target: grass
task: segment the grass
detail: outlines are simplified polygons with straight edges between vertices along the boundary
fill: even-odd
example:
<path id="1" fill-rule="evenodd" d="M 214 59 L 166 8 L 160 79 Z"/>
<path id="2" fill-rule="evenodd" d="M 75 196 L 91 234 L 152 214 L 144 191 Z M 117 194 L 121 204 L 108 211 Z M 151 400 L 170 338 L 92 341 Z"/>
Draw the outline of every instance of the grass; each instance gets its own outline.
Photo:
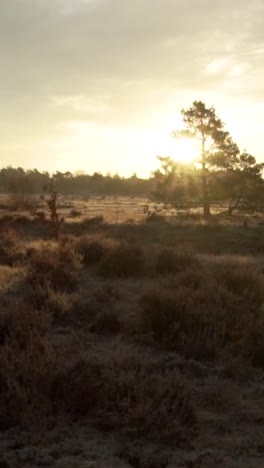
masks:
<path id="1" fill-rule="evenodd" d="M 199 226 L 199 219 L 184 221 L 160 223 L 135 222 L 130 224 L 108 224 L 90 213 L 90 219 L 76 218 L 65 223 L 64 232 L 58 241 L 50 241 L 41 225 L 20 213 L 13 213 L 11 218 L 0 220 L 1 237 L 0 258 L 0 426 L 2 430 L 3 453 L 14 467 L 15 463 L 39 466 L 45 462 L 35 454 L 36 441 L 31 445 L 29 434 L 42 438 L 37 450 L 48 450 L 50 466 L 56 466 L 69 456 L 71 466 L 103 460 L 113 460 L 113 466 L 162 467 L 192 464 L 200 466 L 205 453 L 220 454 L 220 464 L 258 467 L 263 445 L 264 415 L 263 385 L 264 381 L 264 303 L 263 228 L 223 225 Z M 30 460 L 25 458 L 24 451 L 26 445 L 34 454 Z M 25 446 L 16 450 L 16 460 L 10 442 Z M 43 423 L 41 435 L 37 434 L 36 426 Z M 77 208 L 72 202 L 67 210 Z M 218 465 L 213 457 L 208 463 Z"/>
<path id="2" fill-rule="evenodd" d="M 44 283 L 42 284 L 38 284 L 35 286 L 30 285 L 27 291 L 26 298 L 27 303 L 32 306 L 38 309 L 40 308 L 44 309 L 50 313 L 54 319 L 66 318 L 70 316 L 75 307 L 78 302 L 79 297 L 78 293 L 69 293 L 66 291 L 51 287 L 50 283 Z"/>
<path id="3" fill-rule="evenodd" d="M 111 310 L 105 310 L 102 312 L 98 314 L 92 327 L 93 330 L 97 332 L 106 333 L 117 333 L 121 331 L 122 326 L 119 318 L 117 313 L 110 309 Z"/>
<path id="4" fill-rule="evenodd" d="M 199 262 L 197 258 L 190 253 L 186 252 L 180 252 L 171 248 L 161 249 L 157 256 L 156 263 L 155 268 L 156 266 L 156 272 L 161 275 L 166 274 L 170 274 L 179 273 L 183 271 L 188 268 L 195 268 L 199 266 Z"/>
<path id="5" fill-rule="evenodd" d="M 51 344 L 46 336 L 51 324 L 51 318 L 48 313 L 28 307 L 25 303 L 12 310 L 1 310 L 0 333 L 1 340 L 0 353 L 0 392 L 1 398 L 0 421 L 0 426 L 2 429 L 19 424 L 23 424 L 30 418 L 34 418 L 43 411 L 46 411 L 47 398 L 50 387 L 55 366 L 55 354 Z"/>
<path id="6" fill-rule="evenodd" d="M 183 378 L 178 371 L 162 372 L 155 368 L 151 362 L 146 362 L 140 357 L 125 355 L 117 357 L 113 354 L 102 361 L 79 360 L 66 370 L 64 376 L 60 376 L 57 385 L 58 398 L 66 405 L 66 410 L 77 417 L 84 416 L 90 414 L 96 415 L 99 409 L 104 430 L 117 430 L 122 428 L 134 437 L 169 440 L 173 439 L 180 442 L 193 432 L 196 424 L 195 407 Z"/>
<path id="7" fill-rule="evenodd" d="M 73 218 L 77 218 L 81 216 L 82 214 L 82 212 L 78 210 L 74 209 L 72 209 L 70 213 L 70 216 Z"/>
<path id="8" fill-rule="evenodd" d="M 75 248 L 77 252 L 79 252 L 82 256 L 84 265 L 88 266 L 92 264 L 97 263 L 103 258 L 106 253 L 108 248 L 102 240 L 91 237 L 86 236 L 82 236 L 78 238 L 75 244 Z"/>
<path id="9" fill-rule="evenodd" d="M 43 285 L 50 284 L 53 289 L 64 291 L 70 291 L 76 289 L 77 285 L 79 272 L 81 271 L 82 265 L 82 256 L 74 250 L 73 244 L 69 243 L 55 245 L 49 244 L 39 250 L 33 251 L 30 259 L 29 266 L 28 281 L 35 286 L 36 284 Z"/>
<path id="10" fill-rule="evenodd" d="M 24 259 L 25 251 L 23 245 L 18 234 L 14 229 L 10 228 L 2 228 L 0 233 L 1 237 L 0 252 L 0 264 L 10 266 L 15 266 Z"/>
<path id="11" fill-rule="evenodd" d="M 230 291 L 235 294 L 239 295 L 251 300 L 254 303 L 259 306 L 263 305 L 264 299 L 264 278 L 262 274 L 255 268 L 250 265 L 246 264 L 240 264 L 231 262 L 231 263 L 224 264 L 217 267 L 215 274 L 218 281 L 222 284 Z"/>
<path id="12" fill-rule="evenodd" d="M 263 332 L 264 318 L 262 306 L 264 301 L 263 275 L 254 271 L 250 277 L 248 270 L 230 269 L 226 267 L 220 270 L 209 267 L 205 270 L 200 272 L 192 270 L 173 280 L 165 282 L 162 287 L 148 289 L 142 294 L 138 314 L 138 323 L 139 331 L 152 336 L 155 341 L 170 349 L 175 349 L 188 355 L 208 359 L 219 356 L 223 349 L 229 349 L 252 357 L 253 361 L 263 365 L 260 358 L 261 353 L 260 338 Z M 227 269 L 228 275 L 223 273 Z"/>
<path id="13" fill-rule="evenodd" d="M 140 247 L 127 244 L 122 244 L 116 248 L 112 250 L 105 256 L 100 264 L 100 273 L 104 275 L 108 275 L 112 276 L 121 277 L 137 276 L 142 274 L 145 269 L 145 258 L 143 249 Z"/>

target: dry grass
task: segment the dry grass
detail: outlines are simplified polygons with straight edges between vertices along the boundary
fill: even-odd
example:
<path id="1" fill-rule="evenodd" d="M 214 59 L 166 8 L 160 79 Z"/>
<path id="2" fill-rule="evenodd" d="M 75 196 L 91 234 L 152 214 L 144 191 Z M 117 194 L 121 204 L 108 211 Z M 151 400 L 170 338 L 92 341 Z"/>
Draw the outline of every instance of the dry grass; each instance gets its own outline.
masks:
<path id="1" fill-rule="evenodd" d="M 19 423 L 24 424 L 30 418 L 36 418 L 42 411 L 47 412 L 47 399 L 55 367 L 55 355 L 51 345 L 47 339 L 46 335 L 51 323 L 51 318 L 48 313 L 41 311 L 37 311 L 25 305 L 21 305 L 11 311 L 7 310 L 1 311 L 0 330 L 1 341 L 0 352 L 0 394 L 1 398 L 0 421 L 0 425 L 2 429 Z"/>
<path id="2" fill-rule="evenodd" d="M 92 330 L 93 330 L 100 333 L 118 333 L 120 332 L 122 327 L 120 319 L 117 313 L 114 311 L 110 309 L 111 310 L 105 310 L 98 314 L 92 326 Z"/>
<path id="3" fill-rule="evenodd" d="M 34 286 L 30 286 L 27 291 L 26 298 L 27 303 L 37 309 L 41 308 L 45 310 L 55 318 L 53 319 L 68 318 L 74 310 L 79 300 L 79 293 L 69 293 L 63 290 L 55 289 L 48 283 L 44 283 L 42 284 L 38 284 Z"/>
<path id="4" fill-rule="evenodd" d="M 198 270 L 186 272 L 175 279 L 167 281 L 160 288 L 150 289 L 142 294 L 139 312 L 139 327 L 142 332 L 149 334 L 164 346 L 182 351 L 192 356 L 207 358 L 215 357 L 224 349 L 235 350 L 243 355 L 251 356 L 254 362 L 260 362 L 261 350 L 261 337 L 263 332 L 264 318 L 261 307 L 264 302 L 263 276 L 255 271 L 252 277 L 254 281 L 249 281 L 248 271 L 242 271 L 230 270 L 228 276 L 218 270 L 208 267 L 208 271 L 202 270 L 199 274 Z"/>
<path id="5" fill-rule="evenodd" d="M 177 226 L 172 223 L 139 223 L 140 216 L 128 225 L 100 223 L 100 213 L 89 209 L 90 199 L 86 205 L 72 201 L 65 210 L 81 211 L 84 216 L 70 219 L 59 242 L 45 241 L 45 232 L 37 222 L 18 213 L 1 222 L 0 275 L 0 427 L 13 429 L 2 433 L 0 443 L 12 466 L 62 466 L 67 458 L 69 466 L 80 466 L 84 463 L 96 464 L 95 460 L 106 460 L 105 466 L 128 466 L 154 468 L 173 466 L 211 466 L 258 467 L 263 453 L 264 407 L 263 393 L 264 345 L 263 228 L 230 226 L 199 226 L 199 215 L 192 226 L 183 216 Z M 34 428 L 42 419 L 60 433 L 60 443 L 53 433 L 48 438 L 45 424 L 40 436 Z M 31 451 L 28 435 L 31 431 L 38 440 Z M 37 457 L 37 452 L 48 450 L 49 457 Z M 107 198 L 99 202 L 106 207 L 111 203 Z M 11 446 L 19 443 L 24 447 L 14 451 Z M 83 223 L 81 219 L 88 214 L 91 218 Z M 205 455 L 210 448 L 212 457 Z M 126 215 L 121 213 L 119 221 Z"/>
<path id="6" fill-rule="evenodd" d="M 167 248 L 160 251 L 157 256 L 155 268 L 157 273 L 162 275 L 165 274 L 170 274 L 179 273 L 189 268 L 195 268 L 199 266 L 199 262 L 196 256 L 188 252 L 181 252 L 171 248 Z"/>
<path id="7" fill-rule="evenodd" d="M 264 276 L 251 265 L 246 263 L 247 264 L 241 264 L 233 262 L 225 264 L 223 264 L 217 267 L 215 273 L 217 279 L 219 283 L 223 284 L 227 289 L 233 293 L 238 295 L 243 296 L 247 299 L 249 299 L 258 306 L 262 305 L 264 301 Z"/>
<path id="8" fill-rule="evenodd" d="M 103 240 L 91 237 L 86 236 L 82 236 L 77 239 L 75 243 L 75 247 L 76 251 L 82 255 L 84 265 L 88 266 L 92 264 L 97 263 L 102 259 L 108 250 L 108 245 Z"/>
<path id="9" fill-rule="evenodd" d="M 70 412 L 77 417 L 93 414 L 96 419 L 99 410 L 100 418 L 100 425 L 106 430 L 125 430 L 130 436 L 148 438 L 159 440 L 174 440 L 180 442 L 194 431 L 196 421 L 194 405 L 187 387 L 181 375 L 176 371 L 162 372 L 154 367 L 152 363 L 134 355 L 118 357 L 113 354 L 102 361 L 81 360 L 77 362 L 70 368 L 66 370 L 64 375 L 59 377 L 57 385 L 58 397 Z"/>
<path id="10" fill-rule="evenodd" d="M 77 286 L 79 273 L 82 267 L 82 256 L 75 251 L 73 246 L 70 242 L 68 243 L 55 245 L 45 245 L 39 250 L 32 252 L 29 266 L 28 281 L 33 285 L 45 285 L 48 283 L 53 289 L 65 291 L 74 290 Z"/>
<path id="11" fill-rule="evenodd" d="M 142 248 L 137 246 L 125 244 L 121 244 L 120 246 L 112 250 L 105 256 L 100 264 L 100 273 L 104 275 L 120 277 L 139 276 L 145 271 L 145 257 L 144 252 Z"/>
<path id="12" fill-rule="evenodd" d="M 0 264 L 5 265 L 11 266 L 15 266 L 24 259 L 25 253 L 25 249 L 23 244 L 17 232 L 13 228 L 2 226 L 0 234 L 1 238 L 0 251 Z"/>
<path id="13" fill-rule="evenodd" d="M 19 268 L 12 267 L 5 265 L 0 265 L 0 296 L 2 296 L 3 297 L 6 293 L 14 291 L 17 287 L 19 287 L 22 282 L 23 278 L 23 269 Z"/>

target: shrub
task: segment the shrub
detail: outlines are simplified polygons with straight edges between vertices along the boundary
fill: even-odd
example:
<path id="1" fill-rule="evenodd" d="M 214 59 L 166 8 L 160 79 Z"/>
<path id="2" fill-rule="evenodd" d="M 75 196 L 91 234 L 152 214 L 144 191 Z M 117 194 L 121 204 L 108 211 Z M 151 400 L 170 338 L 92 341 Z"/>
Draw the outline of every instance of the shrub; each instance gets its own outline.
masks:
<path id="1" fill-rule="evenodd" d="M 144 272 L 145 262 L 145 256 L 142 248 L 136 246 L 123 244 L 109 252 L 104 258 L 100 265 L 100 272 L 103 274 L 116 276 L 121 277 L 125 277 L 142 274 Z"/>
<path id="2" fill-rule="evenodd" d="M 103 243 L 98 240 L 90 238 L 86 236 L 81 236 L 77 241 L 75 245 L 76 251 L 80 253 L 82 255 L 84 264 L 88 266 L 93 263 L 99 262 L 102 258 L 106 252 L 106 248 L 103 244 Z"/>
<path id="3" fill-rule="evenodd" d="M 191 356 L 210 358 L 218 356 L 222 349 L 233 347 L 237 351 L 237 346 L 243 354 L 243 342 L 246 335 L 249 323 L 256 323 L 258 315 L 257 310 L 250 298 L 241 297 L 231 292 L 224 286 L 218 284 L 209 277 L 208 281 L 195 289 L 191 287 L 181 286 L 174 290 L 164 288 L 147 290 L 141 297 L 140 304 L 138 325 L 141 332 L 151 335 L 155 341 L 160 343 L 165 347 L 179 350 Z"/>
<path id="4" fill-rule="evenodd" d="M 45 285 L 49 283 L 51 288 L 64 291 L 69 290 L 74 290 L 77 286 L 78 275 L 82 267 L 82 257 L 74 249 L 71 243 L 67 243 L 63 245 L 43 247 L 40 249 L 32 253 L 30 260 L 28 278 L 29 282 L 35 286 L 36 284 Z"/>
<path id="5" fill-rule="evenodd" d="M 9 207 L 10 209 L 15 211 L 22 210 L 27 210 L 31 211 L 37 208 L 38 202 L 34 196 L 32 194 L 25 192 L 16 191 L 10 195 L 10 200 Z"/>
<path id="6" fill-rule="evenodd" d="M 55 352 L 45 336 L 50 324 L 50 316 L 42 311 L 37 311 L 24 305 L 21 305 L 10 312 L 2 310 L 0 328 L 1 343 L 0 350 L 0 396 L 1 400 L 0 415 L 0 426 L 2 429 L 17 424 L 25 423 L 30 418 L 35 419 L 48 410 L 49 404 L 49 394 L 55 374 Z"/>
<path id="7" fill-rule="evenodd" d="M 12 224 L 12 223 L 14 220 L 15 219 L 13 215 L 5 214 L 6 215 L 2 215 L 0 219 L 0 225 L 8 225 Z M 0 204 L 0 208 L 1 210 L 1 206 Z"/>
<path id="8" fill-rule="evenodd" d="M 70 213 L 70 216 L 74 218 L 76 217 L 80 217 L 82 214 L 82 212 L 75 209 L 72 209 Z"/>
<path id="9" fill-rule="evenodd" d="M 56 190 L 55 182 L 53 178 L 50 178 L 49 182 L 44 188 L 44 192 L 48 192 L 49 198 L 47 201 L 47 205 L 49 212 L 49 217 L 48 219 L 44 213 L 44 218 L 42 218 L 43 222 L 47 225 L 51 234 L 57 241 L 62 231 L 63 226 L 64 222 L 64 218 L 59 215 L 58 210 L 58 194 Z"/>
<path id="10" fill-rule="evenodd" d="M 40 309 L 35 309 L 30 305 L 25 302 L 20 302 L 19 304 L 15 304 L 13 308 L 2 308 L 0 318 L 0 345 L 4 344 L 10 339 L 15 341 L 22 347 L 26 345 L 28 335 L 29 337 L 33 330 L 43 337 L 50 327 L 52 319 L 50 314 Z"/>
<path id="11" fill-rule="evenodd" d="M 240 332 L 239 342 L 235 344 L 234 349 L 234 353 L 240 353 L 244 357 L 250 360 L 253 365 L 264 369 L 264 343 L 263 339 L 264 333 L 264 320 L 262 316 L 256 320 L 251 319 L 242 325 L 242 329 Z"/>
<path id="12" fill-rule="evenodd" d="M 215 270 L 215 274 L 217 279 L 220 283 L 225 285 L 227 289 L 235 294 L 247 296 L 249 298 L 257 304 L 261 306 L 264 301 L 264 277 L 253 268 L 252 266 L 248 265 L 227 263 L 219 266 Z"/>
<path id="13" fill-rule="evenodd" d="M 23 215 L 21 215 L 17 217 L 14 220 L 14 225 L 17 226 L 27 226 L 31 224 L 31 218 L 27 216 Z"/>
<path id="14" fill-rule="evenodd" d="M 24 258 L 25 252 L 23 245 L 19 237 L 17 232 L 11 228 L 3 227 L 0 233 L 1 238 L 0 251 L 0 264 L 11 266 L 13 266 Z"/>
<path id="15" fill-rule="evenodd" d="M 206 284 L 210 284 L 212 280 L 203 268 L 198 268 L 194 267 L 193 269 L 188 269 L 177 275 L 177 283 L 173 286 L 177 287 L 181 286 L 186 287 L 192 289 L 197 289 L 201 288 Z"/>
<path id="16" fill-rule="evenodd" d="M 82 222 L 83 227 L 91 228 L 95 228 L 101 225 L 104 221 L 104 217 L 102 216 L 94 216 L 96 217 L 89 218 L 85 218 Z"/>
<path id="17" fill-rule="evenodd" d="M 164 223 L 166 220 L 165 216 L 160 215 L 155 212 L 151 212 L 153 213 L 148 214 L 146 220 L 145 218 L 145 222 L 150 223 Z"/>
<path id="18" fill-rule="evenodd" d="M 156 269 L 157 273 L 161 274 L 174 273 L 178 273 L 188 268 L 193 268 L 200 264 L 199 263 L 198 259 L 193 255 L 187 252 L 178 252 L 173 249 L 165 248 L 167 249 L 163 249 L 158 253 L 156 261 Z"/>
<path id="19" fill-rule="evenodd" d="M 57 386 L 57 403 L 63 402 L 65 408 L 77 417 L 84 416 L 88 414 L 100 415 L 101 427 L 109 429 L 121 429 L 126 428 L 130 436 L 140 437 L 161 440 L 181 440 L 194 429 L 196 420 L 194 406 L 189 392 L 181 375 L 176 370 L 163 372 L 155 368 L 151 362 L 147 362 L 141 357 L 123 355 L 119 358 L 112 356 L 101 362 L 83 360 L 76 363 L 60 377 Z"/>
<path id="20" fill-rule="evenodd" d="M 94 330 L 97 332 L 105 332 L 116 333 L 120 332 L 121 328 L 121 323 L 119 318 L 116 312 L 109 310 L 101 313 L 97 315 L 94 325 Z"/>
<path id="21" fill-rule="evenodd" d="M 69 315 L 73 308 L 76 300 L 78 296 L 74 294 L 69 295 L 66 292 L 55 289 L 52 288 L 49 283 L 45 284 L 38 284 L 33 287 L 31 286 L 26 296 L 26 299 L 29 304 L 38 309 L 42 308 L 46 311 L 53 317 L 56 319 L 65 317 Z"/>
<path id="22" fill-rule="evenodd" d="M 49 393 L 52 386 L 52 381 L 55 374 L 55 354 L 49 342 L 44 338 L 40 338 L 37 334 L 32 332 L 28 337 L 24 347 L 22 349 L 14 339 L 8 341 L 0 350 L 0 394 L 1 398 L 0 417 L 0 427 L 3 429 L 18 424 L 25 423 L 27 419 L 32 418 L 34 422 L 41 413 L 48 413 L 49 409 Z"/>
<path id="23" fill-rule="evenodd" d="M 101 304 L 108 305 L 120 299 L 120 293 L 118 289 L 112 285 L 108 284 L 104 284 L 95 290 L 94 295 L 93 293 L 94 298 L 97 302 Z"/>

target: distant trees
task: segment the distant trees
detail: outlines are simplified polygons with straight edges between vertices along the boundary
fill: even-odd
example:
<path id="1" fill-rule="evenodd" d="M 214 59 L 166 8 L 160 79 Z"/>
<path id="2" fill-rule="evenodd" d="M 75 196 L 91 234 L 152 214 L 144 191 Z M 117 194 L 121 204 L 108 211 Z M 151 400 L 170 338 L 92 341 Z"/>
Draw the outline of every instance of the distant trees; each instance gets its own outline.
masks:
<path id="1" fill-rule="evenodd" d="M 20 167 L 18 168 L 13 168 L 9 166 L 0 170 L 0 191 L 7 192 L 15 194 L 17 193 L 32 194 L 41 192 L 44 185 L 48 182 L 49 178 L 49 174 L 46 172 L 40 172 L 36 169 L 27 171 Z"/>
<path id="2" fill-rule="evenodd" d="M 264 163 L 257 163 L 255 157 L 245 151 L 241 152 L 228 131 L 225 130 L 223 122 L 217 115 L 214 107 L 207 107 L 202 101 L 195 101 L 189 109 L 182 111 L 184 130 L 174 131 L 172 135 L 176 138 L 192 138 L 198 141 L 200 151 L 196 161 L 186 164 L 176 162 L 170 157 L 158 156 L 159 168 L 153 172 L 149 179 L 139 178 L 135 173 L 126 178 L 111 174 L 103 175 L 96 172 L 90 175 L 81 170 L 75 173 L 58 171 L 52 176 L 57 189 L 60 194 L 78 194 L 85 197 L 94 196 L 147 196 L 151 195 L 158 201 L 184 209 L 194 206 L 202 206 L 205 218 L 210 216 L 212 203 L 224 202 L 229 216 L 237 209 L 253 209 L 264 210 Z M 11 193 L 21 205 L 25 205 L 29 194 L 42 194 L 43 187 L 48 184 L 50 177 L 48 172 L 40 172 L 36 169 L 27 171 L 21 168 L 6 167 L 0 170 L 0 191 Z"/>
<path id="3" fill-rule="evenodd" d="M 48 173 L 41 173 L 36 170 L 25 171 L 24 169 L 20 167 L 15 169 L 9 166 L 0 170 L 0 191 L 10 193 L 12 201 L 13 206 L 19 209 L 27 209 L 31 207 L 32 201 L 32 195 L 40 192 L 43 186 L 48 180 Z"/>
<path id="4" fill-rule="evenodd" d="M 148 196 L 151 192 L 155 190 L 155 182 L 153 178 L 147 179 L 143 179 L 134 174 L 130 177 L 121 177 L 117 174 L 113 175 L 108 174 L 104 175 L 97 173 L 90 175 L 82 171 L 73 174 L 70 172 L 61 172 L 57 171 L 53 176 L 57 189 L 60 194 L 79 194 L 85 196 Z M 48 172 L 40 172 L 36 169 L 27 171 L 21 168 L 16 168 L 8 167 L 0 170 L 0 192 L 9 193 L 17 198 L 25 198 L 32 194 L 42 194 L 43 187 L 48 183 L 50 177 Z"/>

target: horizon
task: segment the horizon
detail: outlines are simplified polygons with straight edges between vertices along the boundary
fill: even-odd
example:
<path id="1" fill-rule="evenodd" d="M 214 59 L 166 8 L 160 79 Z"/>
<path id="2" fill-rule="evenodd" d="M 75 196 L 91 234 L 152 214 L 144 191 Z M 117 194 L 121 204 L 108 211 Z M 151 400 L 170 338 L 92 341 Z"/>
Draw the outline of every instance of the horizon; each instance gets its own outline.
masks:
<path id="1" fill-rule="evenodd" d="M 254 0 L 250 3 L 224 0 L 215 6 L 207 0 L 191 0 L 187 2 L 167 0 L 148 0 L 125 3 L 120 0 L 59 0 L 42 2 L 38 0 L 2 0 L 0 24 L 2 66 L 1 89 L 1 165 L 49 171 L 100 173 L 117 173 L 122 177 L 129 177 L 135 172 L 139 177 L 148 178 L 157 167 L 157 155 L 177 158 L 180 151 L 170 134 L 181 125 L 180 109 L 190 107 L 194 100 L 202 100 L 209 106 L 214 105 L 217 113 L 241 150 L 245 149 L 260 161 L 264 161 L 262 149 L 264 109 L 263 72 L 264 36 L 261 18 L 264 13 L 264 4 L 259 0 Z"/>

